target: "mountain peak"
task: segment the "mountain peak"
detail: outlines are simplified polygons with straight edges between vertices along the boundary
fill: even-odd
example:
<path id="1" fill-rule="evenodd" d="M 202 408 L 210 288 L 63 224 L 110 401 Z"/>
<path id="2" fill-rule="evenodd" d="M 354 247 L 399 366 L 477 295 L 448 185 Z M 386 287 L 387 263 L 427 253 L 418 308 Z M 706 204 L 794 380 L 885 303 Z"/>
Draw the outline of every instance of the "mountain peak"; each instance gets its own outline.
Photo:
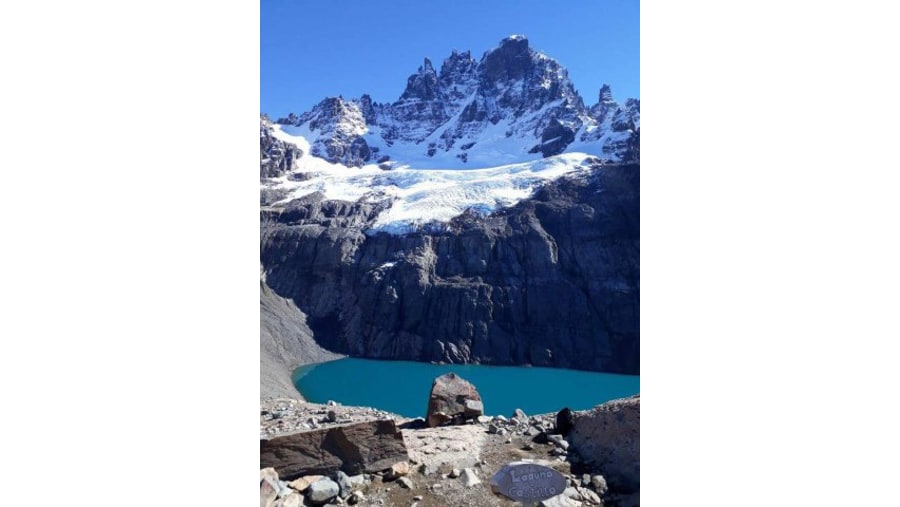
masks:
<path id="1" fill-rule="evenodd" d="M 609 104 L 615 102 L 612 95 L 611 88 L 609 84 L 604 83 L 600 88 L 599 97 L 599 102 L 602 104 Z"/>
<path id="2" fill-rule="evenodd" d="M 516 43 L 528 45 L 528 40 L 525 35 L 513 34 L 501 40 L 500 43 L 501 46 L 508 43 Z"/>
<path id="3" fill-rule="evenodd" d="M 419 67 L 416 74 L 411 75 L 408 79 L 406 88 L 400 98 L 402 100 L 413 98 L 425 100 L 434 100 L 438 95 L 438 91 L 437 74 L 434 69 L 431 61 L 426 57 L 422 66 Z"/>
<path id="4" fill-rule="evenodd" d="M 530 71 L 535 65 L 534 53 L 529 46 L 527 39 L 521 36 L 513 36 L 503 39 L 498 47 L 485 53 L 480 64 L 483 70 L 484 77 L 490 82 L 520 79 Z"/>
<path id="5" fill-rule="evenodd" d="M 369 162 L 414 162 L 422 166 L 450 167 L 460 164 L 487 166 L 501 162 L 512 163 L 537 156 L 549 156 L 561 153 L 578 140 L 573 148 L 613 160 L 621 159 L 631 135 L 639 127 L 639 101 L 623 109 L 614 101 L 609 84 L 601 86 L 598 104 L 588 109 L 572 83 L 565 68 L 553 58 L 532 48 L 524 35 L 512 35 L 501 40 L 499 45 L 485 52 L 478 62 L 469 51 L 453 50 L 440 64 L 438 73 L 430 58 L 424 58 L 416 71 L 409 75 L 404 92 L 392 103 L 377 104 L 368 95 L 352 100 L 330 97 L 291 124 L 299 125 L 306 123 L 317 138 L 311 145 L 310 154 L 348 165 L 362 165 Z"/>
<path id="6" fill-rule="evenodd" d="M 459 82 L 468 80 L 474 75 L 477 63 L 472 57 L 470 51 L 460 52 L 454 49 L 450 56 L 444 60 L 439 74 L 440 80 L 444 86 L 451 87 L 455 84 L 459 84 Z"/>
<path id="7" fill-rule="evenodd" d="M 501 40 L 498 47 L 488 53 L 493 53 L 500 52 L 509 55 L 530 55 L 532 51 L 529 45 L 528 39 L 521 35 L 512 35 Z"/>

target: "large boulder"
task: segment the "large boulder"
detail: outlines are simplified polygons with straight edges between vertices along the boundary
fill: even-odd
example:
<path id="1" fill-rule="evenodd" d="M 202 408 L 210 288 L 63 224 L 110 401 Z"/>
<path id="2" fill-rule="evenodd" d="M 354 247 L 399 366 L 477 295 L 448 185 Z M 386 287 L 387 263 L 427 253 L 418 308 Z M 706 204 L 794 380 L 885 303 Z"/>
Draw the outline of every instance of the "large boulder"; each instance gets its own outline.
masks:
<path id="1" fill-rule="evenodd" d="M 308 486 L 307 497 L 313 504 L 323 504 L 338 496 L 340 490 L 339 485 L 330 479 L 324 478 Z"/>
<path id="2" fill-rule="evenodd" d="M 321 475 L 308 475 L 292 481 L 288 484 L 290 487 L 299 492 L 304 492 L 309 486 L 311 484 L 325 477 Z"/>
<path id="3" fill-rule="evenodd" d="M 636 396 L 615 400 L 600 405 L 591 410 L 573 413 L 573 427 L 568 436 L 570 447 L 580 455 L 585 464 L 592 465 L 603 474 L 611 490 L 623 493 L 639 492 L 640 458 L 640 396 Z"/>
<path id="4" fill-rule="evenodd" d="M 429 427 L 434 427 L 449 422 L 461 422 L 469 418 L 476 418 L 483 414 L 483 402 L 474 385 L 451 372 L 436 378 L 433 383 L 430 395 L 426 419 Z"/>
<path id="5" fill-rule="evenodd" d="M 336 472 L 333 480 L 339 485 L 340 491 L 340 498 L 346 498 L 352 491 L 352 485 L 350 481 L 349 476 L 343 471 L 340 470 Z"/>
<path id="6" fill-rule="evenodd" d="M 364 422 L 290 434 L 261 440 L 261 468 L 273 467 L 283 480 L 291 480 L 310 474 L 331 475 L 340 470 L 352 475 L 366 472 L 370 473 L 383 470 L 400 461 L 407 461 L 409 457 L 401 434 L 392 419 Z"/>
<path id="7" fill-rule="evenodd" d="M 260 507 L 272 507 L 276 500 L 278 492 L 280 488 L 278 484 L 279 480 L 277 472 L 271 468 L 266 468 L 261 470 L 260 471 Z"/>
<path id="8" fill-rule="evenodd" d="M 556 420 L 556 432 L 564 437 L 568 435 L 572 428 L 573 424 L 573 412 L 567 406 L 557 413 Z"/>

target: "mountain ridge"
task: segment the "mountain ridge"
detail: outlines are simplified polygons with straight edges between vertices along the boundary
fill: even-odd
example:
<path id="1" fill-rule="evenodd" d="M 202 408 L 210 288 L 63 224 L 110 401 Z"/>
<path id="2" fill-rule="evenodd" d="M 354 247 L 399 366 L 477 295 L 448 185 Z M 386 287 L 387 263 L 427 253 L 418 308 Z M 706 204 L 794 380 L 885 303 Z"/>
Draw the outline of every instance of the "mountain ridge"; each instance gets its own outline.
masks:
<path id="1" fill-rule="evenodd" d="M 557 367 L 639 375 L 640 212 L 639 191 L 640 100 L 616 102 L 608 85 L 600 88 L 595 105 L 586 106 L 561 64 L 530 47 L 526 39 L 512 36 L 476 61 L 469 52 L 454 51 L 439 68 L 425 58 L 396 103 L 377 103 L 368 94 L 352 101 L 337 97 L 326 98 L 309 111 L 273 122 L 261 114 L 260 247 L 261 274 L 274 295 L 295 305 L 302 318 L 288 319 L 272 333 L 310 335 L 325 350 L 354 357 Z"/>
<path id="2" fill-rule="evenodd" d="M 341 96 L 325 98 L 308 111 L 298 115 L 292 113 L 275 121 L 281 125 L 300 128 L 310 142 L 310 154 L 330 162 L 355 167 L 378 162 L 390 167 L 405 163 L 449 160 L 465 167 L 482 167 L 536 159 L 570 151 L 582 151 L 612 162 L 634 161 L 627 145 L 640 129 L 639 99 L 628 99 L 623 103 L 615 102 L 608 84 L 600 88 L 598 102 L 588 107 L 568 76 L 567 70 L 553 58 L 531 48 L 528 39 L 522 36 L 510 36 L 501 40 L 499 46 L 486 51 L 477 62 L 468 51 L 453 51 L 436 70 L 428 57 L 409 78 L 406 87 L 397 100 L 391 103 L 376 103 L 367 93 L 356 99 L 345 99 Z"/>

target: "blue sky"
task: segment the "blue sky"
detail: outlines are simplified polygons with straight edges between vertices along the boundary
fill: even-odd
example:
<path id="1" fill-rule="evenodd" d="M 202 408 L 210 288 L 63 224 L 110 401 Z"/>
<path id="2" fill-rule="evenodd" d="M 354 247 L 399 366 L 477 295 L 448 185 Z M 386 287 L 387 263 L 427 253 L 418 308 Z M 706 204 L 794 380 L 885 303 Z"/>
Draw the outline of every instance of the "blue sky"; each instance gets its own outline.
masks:
<path id="1" fill-rule="evenodd" d="M 452 50 L 471 50 L 474 58 L 479 60 L 484 51 L 496 47 L 501 39 L 511 34 L 526 34 L 532 47 L 556 59 L 569 70 L 569 76 L 588 105 L 595 103 L 601 84 L 609 82 L 616 100 L 639 96 L 639 0 L 570 0 L 566 2 L 549 2 L 545 0 L 461 0 L 457 1 L 395 0 L 390 1 L 260 0 L 261 111 L 275 118 L 291 112 L 302 113 L 327 96 L 341 95 L 350 99 L 368 92 L 376 102 L 393 102 L 400 96 L 410 75 L 429 57 L 437 70 Z"/>

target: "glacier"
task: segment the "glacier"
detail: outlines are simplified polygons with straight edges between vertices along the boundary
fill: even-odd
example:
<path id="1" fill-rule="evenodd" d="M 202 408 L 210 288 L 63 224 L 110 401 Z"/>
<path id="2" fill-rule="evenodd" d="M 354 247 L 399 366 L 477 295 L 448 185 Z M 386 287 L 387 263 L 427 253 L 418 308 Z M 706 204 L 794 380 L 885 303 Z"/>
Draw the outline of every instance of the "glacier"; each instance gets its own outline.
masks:
<path id="1" fill-rule="evenodd" d="M 368 230 L 369 233 L 386 232 L 396 234 L 406 233 L 428 224 L 444 223 L 468 210 L 485 214 L 512 205 L 529 197 L 543 183 L 587 169 L 595 155 L 582 152 L 569 152 L 546 158 L 537 155 L 534 160 L 476 169 L 465 165 L 458 159 L 452 158 L 443 159 L 444 167 L 433 159 L 428 159 L 429 164 L 404 163 L 386 171 L 375 164 L 368 164 L 361 167 L 350 167 L 309 155 L 310 145 L 303 127 L 287 127 L 275 124 L 271 126 L 274 137 L 298 147 L 304 153 L 298 159 L 293 170 L 280 177 L 269 179 L 262 183 L 266 187 L 286 192 L 286 197 L 274 203 L 276 207 L 316 192 L 322 193 L 327 199 L 349 201 L 378 202 L 389 201 L 391 206 L 382 212 Z"/>

